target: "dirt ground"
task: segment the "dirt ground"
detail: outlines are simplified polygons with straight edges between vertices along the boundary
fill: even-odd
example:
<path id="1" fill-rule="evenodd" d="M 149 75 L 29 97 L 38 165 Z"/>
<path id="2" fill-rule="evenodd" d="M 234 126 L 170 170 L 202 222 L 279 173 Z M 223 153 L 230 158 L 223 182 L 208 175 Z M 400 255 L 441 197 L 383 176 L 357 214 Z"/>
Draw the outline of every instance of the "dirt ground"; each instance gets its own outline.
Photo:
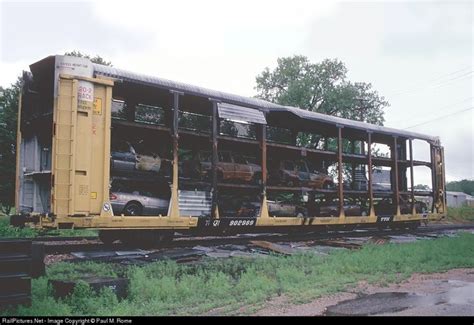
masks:
<path id="1" fill-rule="evenodd" d="M 348 315 L 370 315 L 419 316 L 474 316 L 474 269 L 455 269 L 444 273 L 428 274 L 414 274 L 406 281 L 385 287 L 374 286 L 366 283 L 361 283 L 355 288 L 349 291 L 319 298 L 309 303 L 296 305 L 290 302 L 283 296 L 270 300 L 263 309 L 254 314 L 260 316 L 268 315 L 273 316 L 281 316 Z"/>

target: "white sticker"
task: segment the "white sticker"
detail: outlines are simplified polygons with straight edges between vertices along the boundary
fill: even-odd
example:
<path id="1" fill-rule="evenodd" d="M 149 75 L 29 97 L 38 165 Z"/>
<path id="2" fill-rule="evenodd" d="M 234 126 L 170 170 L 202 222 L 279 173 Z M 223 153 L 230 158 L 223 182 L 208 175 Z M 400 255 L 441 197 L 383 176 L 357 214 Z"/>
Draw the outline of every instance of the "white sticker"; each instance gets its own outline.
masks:
<path id="1" fill-rule="evenodd" d="M 78 86 L 78 106 L 77 108 L 81 110 L 92 110 L 94 97 L 94 87 L 93 83 L 80 80 Z"/>

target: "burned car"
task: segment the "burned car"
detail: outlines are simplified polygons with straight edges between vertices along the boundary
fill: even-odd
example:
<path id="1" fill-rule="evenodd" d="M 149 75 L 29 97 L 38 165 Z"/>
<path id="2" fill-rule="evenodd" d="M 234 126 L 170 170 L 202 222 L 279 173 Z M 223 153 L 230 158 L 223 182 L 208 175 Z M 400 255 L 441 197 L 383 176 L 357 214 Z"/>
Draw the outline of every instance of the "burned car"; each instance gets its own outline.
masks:
<path id="1" fill-rule="evenodd" d="M 377 201 L 374 205 L 375 211 L 377 215 L 396 215 L 396 206 L 391 197 L 386 197 Z M 411 214 L 412 210 L 412 205 L 411 198 L 403 196 L 400 196 L 399 200 L 400 210 L 400 214 Z M 424 213 L 428 211 L 428 207 L 426 203 L 415 199 L 414 205 L 416 213 Z"/>
<path id="2" fill-rule="evenodd" d="M 166 215 L 168 210 L 169 203 L 169 199 L 165 199 L 166 194 L 154 188 L 152 184 L 143 184 L 131 182 L 125 182 L 113 181 L 111 186 L 109 198 L 115 215 L 137 216 L 146 215 Z"/>
<path id="3" fill-rule="evenodd" d="M 302 160 L 295 161 L 289 160 L 283 160 L 279 162 L 270 164 L 270 179 L 279 184 L 292 187 L 297 186 L 302 186 L 316 188 L 330 189 L 334 187 L 334 184 L 332 178 L 326 174 L 319 171 L 310 169 L 306 161 Z"/>
<path id="4" fill-rule="evenodd" d="M 231 197 L 222 197 L 219 203 L 219 206 L 224 216 L 232 217 L 253 218 L 258 217 L 260 213 L 261 203 L 260 198 L 255 196 L 252 197 L 248 196 L 237 197 L 233 196 Z M 279 196 L 269 200 L 267 200 L 268 211 L 270 216 L 281 217 L 307 217 L 307 210 L 304 205 L 305 203 L 301 201 L 299 196 L 289 197 Z"/>
<path id="5" fill-rule="evenodd" d="M 144 149 L 136 151 L 137 144 L 133 145 L 129 142 L 125 141 L 120 141 L 112 143 L 111 158 L 111 170 L 120 171 L 148 171 L 157 173 L 160 171 L 162 160 L 158 154 L 152 151 Z"/>
<path id="6" fill-rule="evenodd" d="M 218 151 L 217 175 L 218 181 L 231 181 L 250 182 L 258 184 L 261 182 L 261 167 L 248 161 L 244 156 L 226 151 Z M 192 159 L 183 162 L 183 173 L 188 177 L 201 180 L 210 180 L 211 174 L 212 156 L 211 152 L 205 151 L 201 151 L 196 153 Z"/>
<path id="7" fill-rule="evenodd" d="M 320 217 L 335 217 L 339 216 L 339 198 L 331 198 L 324 200 L 316 200 L 316 215 Z M 344 213 L 347 216 L 366 216 L 370 213 L 368 207 L 363 206 L 360 202 L 353 201 L 348 199 L 344 199 L 343 203 Z"/>

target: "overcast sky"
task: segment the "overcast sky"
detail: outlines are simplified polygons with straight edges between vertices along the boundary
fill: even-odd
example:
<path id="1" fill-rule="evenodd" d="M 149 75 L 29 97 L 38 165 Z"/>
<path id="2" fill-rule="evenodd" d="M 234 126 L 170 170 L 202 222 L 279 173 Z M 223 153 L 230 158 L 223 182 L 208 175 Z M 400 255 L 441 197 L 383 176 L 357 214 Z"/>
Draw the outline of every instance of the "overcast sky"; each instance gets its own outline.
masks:
<path id="1" fill-rule="evenodd" d="M 111 61 L 116 67 L 251 97 L 255 94 L 255 78 L 266 66 L 275 67 L 277 57 L 299 54 L 306 55 L 314 62 L 329 58 L 338 58 L 347 65 L 349 80 L 369 82 L 391 103 L 385 114 L 385 125 L 440 136 L 446 155 L 447 181 L 474 177 L 473 20 L 473 2 L 381 1 L 360 2 L 348 1 L 216 1 L 102 1 L 98 2 L 38 1 L 0 1 L 0 86 L 8 86 L 30 64 L 46 56 L 72 50 L 79 50 L 93 55 L 98 54 Z M 427 183 L 428 169 L 418 174 L 415 181 Z M 428 158 L 426 150 L 416 148 L 415 159 Z"/>

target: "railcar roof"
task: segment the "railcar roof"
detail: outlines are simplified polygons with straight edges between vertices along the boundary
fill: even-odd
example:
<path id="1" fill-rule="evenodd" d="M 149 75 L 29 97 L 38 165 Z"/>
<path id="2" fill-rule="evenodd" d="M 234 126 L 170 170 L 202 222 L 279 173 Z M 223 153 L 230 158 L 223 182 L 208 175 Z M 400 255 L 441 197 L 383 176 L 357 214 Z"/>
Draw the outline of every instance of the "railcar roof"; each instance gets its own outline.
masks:
<path id="1" fill-rule="evenodd" d="M 253 108 L 264 112 L 270 115 L 288 114 L 302 120 L 318 122 L 321 125 L 331 126 L 336 124 L 343 127 L 359 132 L 372 132 L 376 135 L 391 136 L 397 136 L 409 139 L 416 139 L 425 140 L 434 144 L 439 144 L 439 137 L 403 130 L 381 126 L 377 125 L 314 112 L 295 107 L 276 104 L 261 99 L 242 96 L 237 95 L 174 81 L 144 74 L 140 74 L 113 67 L 102 65 L 92 63 L 95 75 L 108 77 L 121 80 L 127 82 L 146 85 L 178 91 L 193 95 L 204 97 L 221 101 L 225 103 Z M 50 61 L 55 56 L 51 56 L 31 65 L 32 68 L 46 61 Z"/>
<path id="2" fill-rule="evenodd" d="M 280 105 L 256 98 L 246 97 L 209 89 L 180 82 L 172 81 L 167 79 L 136 73 L 104 65 L 94 64 L 94 74 L 108 77 L 115 78 L 130 82 L 156 86 L 175 90 L 195 95 L 208 97 L 232 104 L 250 107 L 261 110 L 269 114 L 286 112 L 290 113 L 302 119 L 316 121 L 331 124 L 336 124 L 345 127 L 359 130 L 370 131 L 375 133 L 398 136 L 408 138 L 425 140 L 434 143 L 438 143 L 440 138 L 414 132 L 396 129 L 363 122 L 351 120 L 319 113 L 306 110 L 295 107 Z"/>

